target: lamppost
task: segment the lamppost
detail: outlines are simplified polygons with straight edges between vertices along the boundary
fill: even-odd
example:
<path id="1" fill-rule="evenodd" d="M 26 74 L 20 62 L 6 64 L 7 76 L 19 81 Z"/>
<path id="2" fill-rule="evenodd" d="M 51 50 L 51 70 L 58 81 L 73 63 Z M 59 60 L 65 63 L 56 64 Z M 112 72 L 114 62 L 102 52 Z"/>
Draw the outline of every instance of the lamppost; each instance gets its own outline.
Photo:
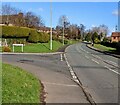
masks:
<path id="1" fill-rule="evenodd" d="M 116 24 L 115 29 L 116 33 L 118 30 L 118 26 Z"/>
<path id="2" fill-rule="evenodd" d="M 63 46 L 64 44 L 64 39 L 65 27 L 65 20 L 63 18 Z"/>
<path id="3" fill-rule="evenodd" d="M 51 0 L 50 5 L 50 23 L 51 27 L 50 32 L 50 50 L 52 50 L 52 0 Z"/>

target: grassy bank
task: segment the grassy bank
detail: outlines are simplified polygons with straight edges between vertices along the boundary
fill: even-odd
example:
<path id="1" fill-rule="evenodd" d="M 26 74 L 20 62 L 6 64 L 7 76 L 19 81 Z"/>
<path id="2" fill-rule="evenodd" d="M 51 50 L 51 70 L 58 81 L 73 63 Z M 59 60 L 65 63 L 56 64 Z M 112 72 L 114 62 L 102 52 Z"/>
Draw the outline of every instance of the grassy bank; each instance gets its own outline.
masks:
<path id="1" fill-rule="evenodd" d="M 62 43 L 61 43 L 58 41 L 53 41 L 53 50 L 51 51 L 50 48 L 50 43 L 36 43 L 26 44 L 24 47 L 24 52 L 29 53 L 42 53 L 46 52 L 46 53 L 50 52 L 55 52 L 56 51 L 61 47 L 63 46 Z M 21 52 L 21 47 L 19 47 L 15 46 L 15 52 Z M 12 47 L 11 48 L 12 50 Z"/>
<path id="2" fill-rule="evenodd" d="M 41 86 L 38 79 L 37 79 L 31 74 L 30 74 L 23 70 L 17 67 L 12 66 L 7 64 L 3 64 L 2 67 L 3 67 L 2 78 L 3 83 L 2 86 L 2 102 L 5 103 L 40 103 L 40 98 Z"/>
<path id="3" fill-rule="evenodd" d="M 100 44 L 94 44 L 94 47 L 98 49 L 103 51 L 107 51 L 111 52 L 117 50 L 115 48 L 109 47 L 104 46 Z"/>

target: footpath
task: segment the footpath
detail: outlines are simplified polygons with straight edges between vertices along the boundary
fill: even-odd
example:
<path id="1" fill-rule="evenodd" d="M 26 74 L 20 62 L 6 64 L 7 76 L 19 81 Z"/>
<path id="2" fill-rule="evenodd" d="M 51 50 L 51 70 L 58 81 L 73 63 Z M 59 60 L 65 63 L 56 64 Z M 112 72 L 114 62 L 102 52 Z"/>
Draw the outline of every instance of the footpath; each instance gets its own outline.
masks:
<path id="1" fill-rule="evenodd" d="M 9 63 L 9 64 L 17 66 L 33 74 L 40 80 L 44 87 L 43 98 L 44 96 L 44 102 L 49 105 L 51 102 L 51 104 L 54 103 L 67 103 L 71 105 L 75 105 L 73 104 L 75 103 L 83 104 L 84 103 L 88 103 L 88 105 L 90 105 L 86 98 L 86 97 L 83 91 L 80 86 L 76 84 L 71 78 L 71 77 L 59 72 L 57 72 L 53 70 L 49 70 L 49 68 L 42 67 L 34 65 L 35 64 L 23 63 L 17 62 L 19 58 L 18 59 L 18 55 L 16 60 L 16 58 L 13 58 L 12 61 L 9 57 L 11 56 L 9 55 L 8 59 L 6 58 L 6 54 L 4 58 L 3 56 L 3 62 L 5 63 Z M 70 103 L 74 103 L 72 104 Z"/>

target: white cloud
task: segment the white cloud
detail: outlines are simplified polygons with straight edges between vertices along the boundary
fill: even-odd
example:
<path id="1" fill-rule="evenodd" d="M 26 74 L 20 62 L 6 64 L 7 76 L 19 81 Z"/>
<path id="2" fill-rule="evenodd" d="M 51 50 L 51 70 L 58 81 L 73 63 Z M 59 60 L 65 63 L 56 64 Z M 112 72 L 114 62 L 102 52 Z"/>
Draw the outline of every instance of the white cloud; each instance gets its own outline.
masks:
<path id="1" fill-rule="evenodd" d="M 115 9 L 112 13 L 112 14 L 117 16 L 120 15 L 120 11 L 116 10 Z"/>

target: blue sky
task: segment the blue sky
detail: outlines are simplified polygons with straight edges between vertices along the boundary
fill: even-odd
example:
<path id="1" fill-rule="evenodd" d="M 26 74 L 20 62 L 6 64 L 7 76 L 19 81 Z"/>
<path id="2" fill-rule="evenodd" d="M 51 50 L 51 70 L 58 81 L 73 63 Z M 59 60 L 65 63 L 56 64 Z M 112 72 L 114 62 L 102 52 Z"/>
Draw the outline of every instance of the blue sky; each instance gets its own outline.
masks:
<path id="1" fill-rule="evenodd" d="M 102 24 L 104 24 L 108 26 L 110 30 L 110 31 L 114 31 L 115 27 L 118 23 L 118 11 L 117 13 L 118 7 L 118 2 L 53 2 L 52 5 L 52 9 L 53 13 L 52 17 L 53 21 L 53 27 L 55 27 L 58 23 L 59 18 L 61 15 L 65 15 L 67 16 L 70 23 L 75 24 L 81 24 L 81 23 L 85 25 L 87 29 L 91 28 L 93 26 L 98 26 Z M 44 21 L 46 26 L 50 26 L 50 2 L 6 2 L 10 5 L 20 9 L 25 12 L 30 11 L 31 11 L 38 15 L 42 17 Z"/>

